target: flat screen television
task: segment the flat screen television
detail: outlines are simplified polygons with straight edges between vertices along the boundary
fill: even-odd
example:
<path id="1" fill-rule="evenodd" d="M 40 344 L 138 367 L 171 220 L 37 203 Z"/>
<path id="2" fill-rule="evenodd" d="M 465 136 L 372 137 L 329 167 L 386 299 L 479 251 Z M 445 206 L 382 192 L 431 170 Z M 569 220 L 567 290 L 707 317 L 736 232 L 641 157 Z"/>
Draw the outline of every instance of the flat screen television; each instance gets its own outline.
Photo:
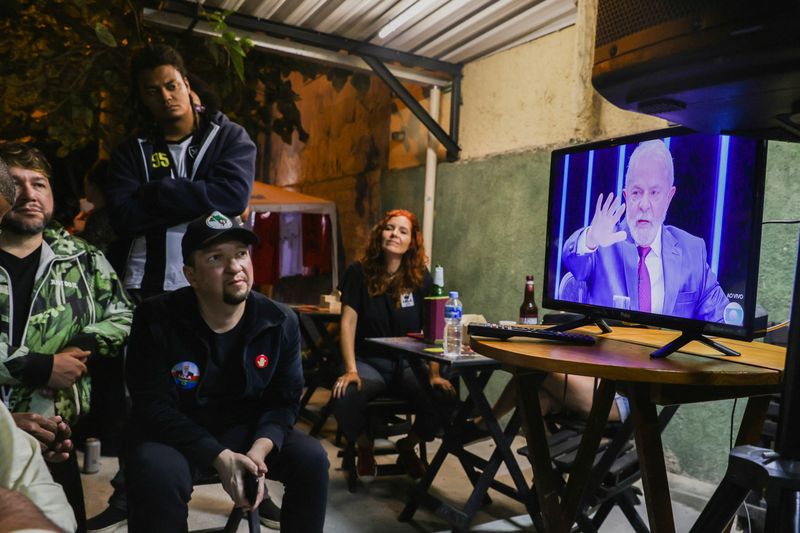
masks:
<path id="1" fill-rule="evenodd" d="M 661 357 L 696 339 L 733 356 L 736 352 L 704 335 L 750 340 L 755 336 L 755 315 L 767 142 L 749 137 L 698 133 L 682 128 L 672 128 L 556 150 L 552 153 L 547 226 L 545 278 L 542 303 L 547 308 L 584 314 L 584 320 L 556 328 L 563 329 L 594 322 L 606 329 L 605 318 L 675 329 L 684 332 L 678 339 L 652 354 Z"/>

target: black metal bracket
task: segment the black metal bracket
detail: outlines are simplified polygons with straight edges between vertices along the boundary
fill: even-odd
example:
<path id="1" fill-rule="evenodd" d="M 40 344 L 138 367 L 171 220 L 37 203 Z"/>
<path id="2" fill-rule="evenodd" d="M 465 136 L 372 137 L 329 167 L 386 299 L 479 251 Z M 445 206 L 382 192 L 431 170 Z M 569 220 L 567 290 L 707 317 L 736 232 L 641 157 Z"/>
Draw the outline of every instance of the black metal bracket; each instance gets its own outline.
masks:
<path id="1" fill-rule="evenodd" d="M 438 141 L 442 143 L 447 151 L 447 157 L 449 161 L 453 161 L 457 160 L 460 149 L 456 142 L 420 104 L 416 99 L 391 72 L 381 61 L 374 57 L 365 54 L 361 54 L 362 59 L 368 64 L 379 78 L 390 87 L 390 88 L 408 107 L 411 111 L 425 126 Z"/>
<path id="2" fill-rule="evenodd" d="M 194 8 L 192 16 L 192 20 L 190 24 L 184 31 L 187 35 L 192 33 L 199 20 L 201 14 L 202 6 L 200 0 L 195 0 Z"/>

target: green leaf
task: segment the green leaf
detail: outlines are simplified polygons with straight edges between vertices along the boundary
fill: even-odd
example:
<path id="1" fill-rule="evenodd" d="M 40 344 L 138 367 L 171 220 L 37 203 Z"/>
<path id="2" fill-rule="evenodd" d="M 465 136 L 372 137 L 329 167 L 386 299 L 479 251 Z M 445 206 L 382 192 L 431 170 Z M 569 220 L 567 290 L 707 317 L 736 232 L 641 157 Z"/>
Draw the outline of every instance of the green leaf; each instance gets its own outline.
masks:
<path id="1" fill-rule="evenodd" d="M 239 78 L 243 83 L 245 79 L 244 72 L 244 63 L 242 57 L 234 54 L 231 54 L 230 58 L 233 65 L 236 73 Z"/>
<path id="2" fill-rule="evenodd" d="M 95 33 L 99 41 L 109 47 L 113 48 L 117 46 L 117 42 L 115 38 L 109 30 L 101 23 L 97 22 L 94 27 Z"/>

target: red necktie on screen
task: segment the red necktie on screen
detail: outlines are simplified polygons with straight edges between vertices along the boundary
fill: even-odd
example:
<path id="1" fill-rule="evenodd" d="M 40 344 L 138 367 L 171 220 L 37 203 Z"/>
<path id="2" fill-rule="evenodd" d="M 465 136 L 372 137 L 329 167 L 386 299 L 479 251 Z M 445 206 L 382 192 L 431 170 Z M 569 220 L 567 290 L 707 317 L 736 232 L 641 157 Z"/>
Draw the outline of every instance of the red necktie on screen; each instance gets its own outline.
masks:
<path id="1" fill-rule="evenodd" d="M 649 272 L 645 262 L 645 258 L 651 250 L 651 248 L 646 246 L 639 246 L 637 248 L 639 256 L 638 271 L 638 292 L 639 310 L 643 312 L 651 312 L 651 285 Z"/>

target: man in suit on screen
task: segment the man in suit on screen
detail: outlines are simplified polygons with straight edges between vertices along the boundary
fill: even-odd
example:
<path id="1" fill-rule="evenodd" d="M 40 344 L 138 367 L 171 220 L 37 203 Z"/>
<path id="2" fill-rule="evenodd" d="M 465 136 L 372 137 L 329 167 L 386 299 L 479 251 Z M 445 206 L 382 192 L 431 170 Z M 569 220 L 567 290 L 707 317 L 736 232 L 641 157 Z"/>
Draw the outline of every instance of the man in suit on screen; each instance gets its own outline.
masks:
<path id="1" fill-rule="evenodd" d="M 641 142 L 631 155 L 623 188 L 624 204 L 610 192 L 604 201 L 603 193 L 599 195 L 591 224 L 573 233 L 564 245 L 563 258 L 566 267 L 576 280 L 586 284 L 586 294 L 584 303 L 715 322 L 723 322 L 723 312 L 729 302 L 708 263 L 705 241 L 673 226 L 663 224 L 671 201 L 676 191 L 672 156 L 662 140 Z"/>

